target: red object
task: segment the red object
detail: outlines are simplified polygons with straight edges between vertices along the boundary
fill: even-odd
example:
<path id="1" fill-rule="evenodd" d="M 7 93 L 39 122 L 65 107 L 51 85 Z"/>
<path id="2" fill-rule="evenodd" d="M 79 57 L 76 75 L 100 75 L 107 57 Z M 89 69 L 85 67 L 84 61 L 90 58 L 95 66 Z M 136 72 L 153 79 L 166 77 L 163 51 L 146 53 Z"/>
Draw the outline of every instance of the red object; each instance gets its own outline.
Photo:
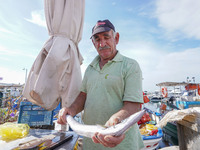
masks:
<path id="1" fill-rule="evenodd" d="M 200 96 L 200 87 L 198 85 L 198 93 Z"/>
<path id="2" fill-rule="evenodd" d="M 146 103 L 150 102 L 150 101 L 147 96 L 144 96 L 143 99 L 144 99 L 144 103 Z"/>
<path id="3" fill-rule="evenodd" d="M 162 110 L 166 110 L 166 106 L 167 108 L 166 104 L 162 103 L 160 106 L 161 111 Z"/>
<path id="4" fill-rule="evenodd" d="M 151 120 L 151 119 L 148 113 L 145 113 L 140 120 L 142 123 L 145 123 Z"/>
<path id="5" fill-rule="evenodd" d="M 143 93 L 143 99 L 144 103 L 146 103 L 150 102 L 149 97 L 148 99 L 147 95 L 145 95 L 144 91 Z M 140 103 L 140 108 L 142 108 L 143 102 L 141 105 Z"/>
<path id="6" fill-rule="evenodd" d="M 186 85 L 185 88 L 187 90 L 196 90 L 197 89 L 199 96 L 200 94 L 200 85 L 198 84 L 191 84 L 193 83 Z"/>
<path id="7" fill-rule="evenodd" d="M 143 99 L 144 103 L 146 103 L 150 102 L 150 101 L 147 96 L 147 95 L 144 94 L 144 91 L 143 93 Z"/>
<path id="8" fill-rule="evenodd" d="M 138 123 L 138 125 L 142 124 L 141 120 L 140 120 L 136 123 Z"/>
<path id="9" fill-rule="evenodd" d="M 191 84 L 187 84 L 185 87 L 186 90 L 194 90 L 199 88 L 199 85 L 194 83 L 194 85 L 192 82 Z"/>
<path id="10" fill-rule="evenodd" d="M 200 88 L 198 88 L 198 93 L 200 96 Z"/>
<path id="11" fill-rule="evenodd" d="M 155 129 L 151 131 L 150 133 L 151 137 L 152 135 L 156 135 L 158 131 L 158 129 Z"/>
<path id="12" fill-rule="evenodd" d="M 151 145 L 147 145 L 146 148 L 152 147 L 151 146 Z"/>
<path id="13" fill-rule="evenodd" d="M 168 88 L 164 87 L 161 89 L 162 95 L 162 96 L 166 98 L 168 95 L 167 89 Z"/>

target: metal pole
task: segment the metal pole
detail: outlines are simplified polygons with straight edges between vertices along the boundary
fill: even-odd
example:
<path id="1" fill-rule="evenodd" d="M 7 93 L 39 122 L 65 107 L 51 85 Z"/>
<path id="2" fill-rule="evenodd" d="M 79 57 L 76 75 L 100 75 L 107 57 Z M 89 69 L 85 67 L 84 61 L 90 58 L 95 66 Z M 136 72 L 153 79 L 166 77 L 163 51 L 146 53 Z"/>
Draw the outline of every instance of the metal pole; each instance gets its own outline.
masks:
<path id="1" fill-rule="evenodd" d="M 27 80 L 27 68 L 26 70 L 25 79 L 25 84 Z"/>
<path id="2" fill-rule="evenodd" d="M 27 80 L 27 68 L 24 68 L 21 70 L 25 70 L 25 84 Z"/>

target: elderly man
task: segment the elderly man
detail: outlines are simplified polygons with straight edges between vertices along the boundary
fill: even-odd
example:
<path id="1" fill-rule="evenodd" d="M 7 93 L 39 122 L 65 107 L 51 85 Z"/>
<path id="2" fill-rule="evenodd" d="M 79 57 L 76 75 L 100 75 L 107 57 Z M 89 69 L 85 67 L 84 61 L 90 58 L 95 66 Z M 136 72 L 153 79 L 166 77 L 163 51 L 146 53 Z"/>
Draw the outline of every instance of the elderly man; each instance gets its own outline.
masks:
<path id="1" fill-rule="evenodd" d="M 80 112 L 84 110 L 83 118 L 84 124 L 105 124 L 106 126 L 110 126 L 118 123 L 122 120 L 139 111 L 140 109 L 140 103 L 143 103 L 142 86 L 142 75 L 141 70 L 137 62 L 130 58 L 124 56 L 120 54 L 116 47 L 119 41 L 119 33 L 115 32 L 115 28 L 112 23 L 108 20 L 104 20 L 102 21 L 98 21 L 92 30 L 92 34 L 91 38 L 94 45 L 99 55 L 93 59 L 92 63 L 88 67 L 85 72 L 80 93 L 74 103 L 68 108 L 64 108 L 60 110 L 59 116 L 58 123 L 62 124 L 66 124 L 66 114 L 69 114 L 73 116 Z M 122 135 L 117 137 L 109 135 L 104 136 L 98 133 L 93 136 L 92 139 L 84 137 L 83 142 L 83 150 L 103 150 L 110 149 L 110 147 L 115 147 L 112 149 L 119 150 L 139 150 L 144 146 L 141 137 L 137 124 L 133 125 L 126 133 Z"/>

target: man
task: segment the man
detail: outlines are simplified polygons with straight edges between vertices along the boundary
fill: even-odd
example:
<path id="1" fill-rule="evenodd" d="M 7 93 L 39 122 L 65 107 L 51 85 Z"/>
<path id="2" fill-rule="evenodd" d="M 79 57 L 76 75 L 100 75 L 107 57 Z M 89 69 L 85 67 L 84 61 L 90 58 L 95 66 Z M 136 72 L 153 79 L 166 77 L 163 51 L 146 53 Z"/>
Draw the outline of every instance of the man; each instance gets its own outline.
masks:
<path id="1" fill-rule="evenodd" d="M 98 21 L 92 30 L 92 34 L 91 38 L 94 45 L 99 55 L 93 60 L 86 70 L 82 83 L 81 91 L 74 103 L 68 108 L 64 108 L 60 110 L 59 116 L 58 123 L 62 124 L 66 124 L 66 114 L 69 114 L 73 116 L 80 112 L 84 109 L 83 122 L 86 124 L 105 124 L 106 126 L 110 126 L 118 123 L 133 114 L 140 110 L 140 103 L 143 103 L 142 88 L 142 74 L 138 63 L 134 60 L 121 55 L 117 50 L 116 47 L 119 41 L 119 33 L 115 32 L 115 28 L 112 23 L 108 20 L 104 20 L 102 21 Z M 97 133 L 92 137 L 92 139 L 84 137 L 83 142 L 83 150 L 101 150 L 108 149 L 111 147 L 116 150 L 140 150 L 143 146 L 143 142 L 137 125 L 132 126 L 126 133 L 122 135 L 117 137 L 109 135 L 105 136 Z"/>

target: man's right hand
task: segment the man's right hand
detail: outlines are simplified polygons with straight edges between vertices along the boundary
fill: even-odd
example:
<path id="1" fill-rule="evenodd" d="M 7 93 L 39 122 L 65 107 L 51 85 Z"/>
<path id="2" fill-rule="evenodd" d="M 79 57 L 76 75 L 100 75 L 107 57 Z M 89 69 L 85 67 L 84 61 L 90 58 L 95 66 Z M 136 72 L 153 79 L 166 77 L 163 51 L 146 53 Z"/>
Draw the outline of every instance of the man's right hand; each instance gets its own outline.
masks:
<path id="1" fill-rule="evenodd" d="M 66 118 L 66 116 L 67 114 L 72 115 L 69 108 L 65 107 L 63 108 L 59 111 L 57 123 L 64 125 L 67 123 Z"/>
<path id="2" fill-rule="evenodd" d="M 59 111 L 57 123 L 64 125 L 67 123 L 66 119 L 66 115 L 71 115 L 72 117 L 76 115 L 77 113 L 81 112 L 84 108 L 85 103 L 87 95 L 86 93 L 82 92 L 80 92 L 78 96 L 74 102 L 72 103 L 70 107 L 64 107 Z"/>

